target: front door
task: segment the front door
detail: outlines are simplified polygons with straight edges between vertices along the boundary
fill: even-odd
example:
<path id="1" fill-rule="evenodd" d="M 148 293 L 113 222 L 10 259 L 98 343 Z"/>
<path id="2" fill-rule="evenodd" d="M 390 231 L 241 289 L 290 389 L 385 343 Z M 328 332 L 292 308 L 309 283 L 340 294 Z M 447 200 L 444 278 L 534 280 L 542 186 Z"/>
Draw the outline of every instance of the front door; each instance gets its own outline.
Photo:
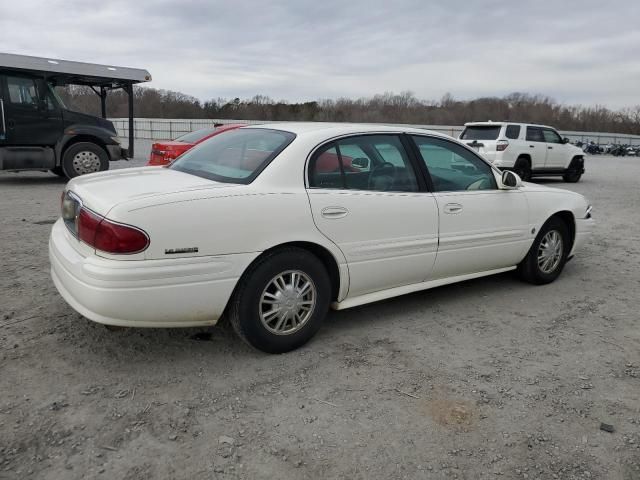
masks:
<path id="1" fill-rule="evenodd" d="M 387 134 L 352 136 L 333 141 L 319 148 L 310 159 L 308 170 L 308 192 L 314 220 L 318 229 L 339 247 L 347 260 L 350 280 L 348 297 L 352 297 L 394 287 L 422 282 L 431 272 L 436 257 L 438 229 L 438 209 L 433 195 L 425 191 L 425 186 L 416 174 L 416 167 L 408 156 L 400 136 Z"/>
<path id="2" fill-rule="evenodd" d="M 60 137 L 62 130 L 62 116 L 60 110 L 48 91 L 45 82 L 34 77 L 20 75 L 9 73 L 4 76 L 4 105 L 6 128 L 6 144 L 10 146 L 44 146 L 53 147 Z"/>
<path id="3" fill-rule="evenodd" d="M 528 223 L 528 208 L 525 196 L 520 190 L 499 190 L 493 169 L 477 155 L 464 147 L 443 138 L 413 135 L 412 138 L 428 171 L 439 210 L 439 246 L 436 260 L 430 279 L 436 279 L 481 272 L 514 266 L 524 258 L 531 242 Z"/>
<path id="4" fill-rule="evenodd" d="M 566 168 L 568 164 L 567 157 L 567 146 L 563 141 L 559 134 L 555 130 L 548 128 L 543 128 L 543 133 L 547 147 L 547 154 L 545 168 L 555 168 L 557 169 Z"/>

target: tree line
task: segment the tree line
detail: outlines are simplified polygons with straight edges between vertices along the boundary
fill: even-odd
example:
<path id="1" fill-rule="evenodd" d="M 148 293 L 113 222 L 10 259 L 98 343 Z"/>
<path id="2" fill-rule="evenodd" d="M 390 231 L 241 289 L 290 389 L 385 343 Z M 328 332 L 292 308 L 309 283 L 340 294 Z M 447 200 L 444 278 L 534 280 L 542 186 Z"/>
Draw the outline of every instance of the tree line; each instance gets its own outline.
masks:
<path id="1" fill-rule="evenodd" d="M 134 87 L 134 113 L 136 117 L 148 118 L 223 119 L 279 121 L 315 121 L 422 124 L 427 125 L 460 125 L 470 121 L 507 121 L 548 124 L 562 130 L 620 133 L 640 135 L 640 105 L 618 110 L 614 110 L 601 106 L 564 105 L 546 96 L 523 93 L 515 93 L 502 97 L 486 97 L 469 100 L 459 100 L 447 93 L 438 101 L 418 99 L 412 92 L 388 93 L 355 99 L 339 98 L 296 103 L 282 100 L 277 101 L 261 94 L 248 99 L 213 99 L 203 102 L 196 98 L 182 93 L 145 87 Z M 69 108 L 100 116 L 100 98 L 88 87 L 68 86 L 59 89 L 60 95 Z M 107 104 L 107 117 L 128 117 L 128 97 L 121 89 L 109 93 Z"/>

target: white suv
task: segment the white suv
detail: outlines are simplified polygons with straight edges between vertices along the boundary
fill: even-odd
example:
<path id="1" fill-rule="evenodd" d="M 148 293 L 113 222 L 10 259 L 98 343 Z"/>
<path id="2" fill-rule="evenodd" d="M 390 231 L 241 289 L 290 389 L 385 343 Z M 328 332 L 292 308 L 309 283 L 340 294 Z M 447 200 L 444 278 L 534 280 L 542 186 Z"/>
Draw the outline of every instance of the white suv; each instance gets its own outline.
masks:
<path id="1" fill-rule="evenodd" d="M 570 144 L 568 139 L 563 139 L 554 128 L 548 126 L 507 122 L 490 122 L 467 122 L 459 139 L 476 150 L 483 156 L 497 167 L 503 170 L 513 170 L 524 180 L 530 180 L 532 176 L 561 175 L 566 182 L 578 182 L 584 172 L 584 153 L 581 149 Z"/>

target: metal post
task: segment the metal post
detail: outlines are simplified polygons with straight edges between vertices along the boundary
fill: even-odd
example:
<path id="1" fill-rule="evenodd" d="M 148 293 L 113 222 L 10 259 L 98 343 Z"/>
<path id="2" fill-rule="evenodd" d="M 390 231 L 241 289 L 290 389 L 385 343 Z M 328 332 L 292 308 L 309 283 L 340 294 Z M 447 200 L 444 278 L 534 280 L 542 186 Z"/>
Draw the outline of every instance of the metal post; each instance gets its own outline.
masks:
<path id="1" fill-rule="evenodd" d="M 127 93 L 129 97 L 128 111 L 129 117 L 129 136 L 128 155 L 129 159 L 134 157 L 134 105 L 133 84 L 127 84 L 126 89 Z"/>
<path id="2" fill-rule="evenodd" d="M 100 89 L 101 108 L 102 118 L 106 118 L 106 100 L 107 92 L 105 88 L 101 86 Z"/>

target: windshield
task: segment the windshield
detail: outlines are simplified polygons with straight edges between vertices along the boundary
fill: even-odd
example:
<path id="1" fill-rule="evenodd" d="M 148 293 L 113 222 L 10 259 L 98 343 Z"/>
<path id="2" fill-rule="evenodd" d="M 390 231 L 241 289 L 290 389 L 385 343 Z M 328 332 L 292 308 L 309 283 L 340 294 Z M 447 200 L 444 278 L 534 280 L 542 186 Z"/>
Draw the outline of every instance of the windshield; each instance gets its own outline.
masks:
<path id="1" fill-rule="evenodd" d="M 501 124 L 496 126 L 472 126 L 466 127 L 462 134 L 460 138 L 463 140 L 495 140 L 498 138 L 501 128 Z"/>
<path id="2" fill-rule="evenodd" d="M 191 132 L 190 132 L 175 139 L 177 141 L 187 143 L 196 143 L 198 142 L 207 136 L 215 132 L 216 128 L 211 126 L 210 128 L 206 128 Z"/>
<path id="3" fill-rule="evenodd" d="M 52 95 L 59 106 L 59 107 L 63 109 L 67 109 L 67 108 L 62 99 L 59 95 L 55 88 L 49 83 L 47 83 L 48 90 L 51 95 Z"/>
<path id="4" fill-rule="evenodd" d="M 169 168 L 220 182 L 247 184 L 254 180 L 265 167 L 272 160 L 293 141 L 295 135 L 289 132 L 259 128 L 249 129 L 243 128 L 230 131 L 222 135 L 215 136 L 183 154 Z"/>

